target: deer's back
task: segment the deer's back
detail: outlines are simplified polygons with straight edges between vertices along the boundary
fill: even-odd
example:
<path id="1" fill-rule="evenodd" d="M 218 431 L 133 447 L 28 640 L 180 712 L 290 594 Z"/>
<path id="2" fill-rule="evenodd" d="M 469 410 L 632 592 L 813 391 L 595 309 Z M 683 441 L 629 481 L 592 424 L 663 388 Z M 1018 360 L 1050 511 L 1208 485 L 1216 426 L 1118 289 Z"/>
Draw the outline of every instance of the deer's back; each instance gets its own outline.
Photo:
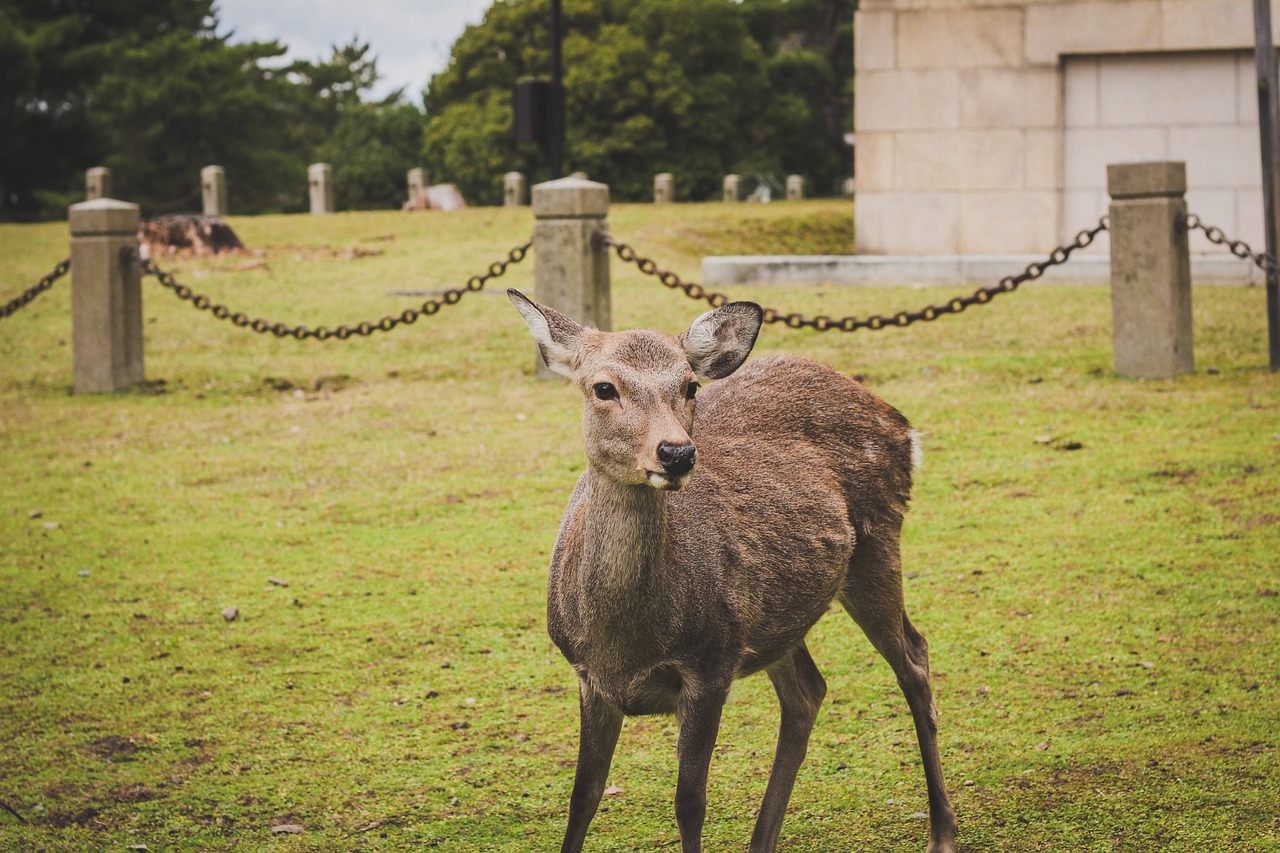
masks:
<path id="1" fill-rule="evenodd" d="M 910 495 L 914 434 L 906 418 L 857 382 L 812 360 L 789 357 L 756 359 L 700 393 L 693 435 L 699 463 L 688 488 L 671 498 L 671 534 L 678 552 L 704 554 L 706 563 L 718 566 L 732 609 L 740 614 L 755 664 L 766 665 L 775 654 L 799 640 L 841 589 L 856 542 L 882 535 L 896 537 Z"/>
<path id="2" fill-rule="evenodd" d="M 698 448 L 698 471 L 690 485 L 693 490 L 700 479 L 715 479 L 719 486 L 772 481 L 780 491 L 789 494 L 821 488 L 829 484 L 838 486 L 858 529 L 884 521 L 900 521 L 909 500 L 915 437 L 905 417 L 855 380 L 812 360 L 787 356 L 751 360 L 731 376 L 708 387 L 700 394 L 693 436 Z M 715 500 L 715 494 L 699 494 L 702 499 Z"/>

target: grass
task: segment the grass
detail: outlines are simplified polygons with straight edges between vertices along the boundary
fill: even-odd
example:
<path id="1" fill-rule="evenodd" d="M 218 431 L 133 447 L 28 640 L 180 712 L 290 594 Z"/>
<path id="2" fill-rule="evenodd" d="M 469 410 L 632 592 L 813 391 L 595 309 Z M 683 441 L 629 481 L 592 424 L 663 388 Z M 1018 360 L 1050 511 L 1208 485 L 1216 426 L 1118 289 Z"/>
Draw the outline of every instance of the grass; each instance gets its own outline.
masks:
<path id="1" fill-rule="evenodd" d="M 0 850 L 388 850 L 524 851 L 558 846 L 577 747 L 573 675 L 544 634 L 544 572 L 560 512 L 582 462 L 575 392 L 532 377 L 533 348 L 514 310 L 488 290 L 393 334 L 325 344 L 256 336 L 194 310 L 144 281 L 148 387 L 116 396 L 71 397 L 67 282 L 0 324 L 0 793 Z M 944 765 L 961 823 L 961 851 L 1265 851 L 1280 848 L 1277 777 L 1280 508 L 1280 384 L 1266 369 L 1261 289 L 1196 289 L 1196 374 L 1166 381 L 1132 381 L 1112 375 L 1106 288 L 1037 285 L 940 322 L 852 335 L 766 328 L 757 350 L 803 352 L 860 377 L 925 431 L 925 456 L 904 541 L 909 610 L 931 642 Z M 232 219 L 244 242 L 264 251 L 265 268 L 239 260 L 164 262 L 183 282 L 251 315 L 307 324 L 357 323 L 421 303 L 389 291 L 459 286 L 532 232 L 528 210 L 475 209 L 455 214 L 380 213 Z M 789 853 L 925 849 L 923 778 L 904 702 L 888 668 L 838 611 L 817 625 L 809 644 L 831 687 L 782 834 Z M 693 281 L 703 252 L 775 251 L 799 234 L 816 251 L 837 251 L 851 239 L 840 202 L 793 205 L 616 206 L 609 219 L 616 236 Z M 608 797 L 587 841 L 591 851 L 674 849 L 674 723 L 651 717 L 628 721 L 610 779 L 623 793 Z M 707 850 L 743 850 L 768 770 L 778 715 L 766 679 L 753 678 L 734 690 L 712 768 Z M 742 288 L 732 295 L 807 314 L 889 312 L 945 300 L 955 289 Z M 614 324 L 679 331 L 703 308 L 614 261 Z M 10 299 L 66 255 L 65 225 L 0 226 L 0 298 Z M 490 286 L 531 288 L 532 259 Z"/>

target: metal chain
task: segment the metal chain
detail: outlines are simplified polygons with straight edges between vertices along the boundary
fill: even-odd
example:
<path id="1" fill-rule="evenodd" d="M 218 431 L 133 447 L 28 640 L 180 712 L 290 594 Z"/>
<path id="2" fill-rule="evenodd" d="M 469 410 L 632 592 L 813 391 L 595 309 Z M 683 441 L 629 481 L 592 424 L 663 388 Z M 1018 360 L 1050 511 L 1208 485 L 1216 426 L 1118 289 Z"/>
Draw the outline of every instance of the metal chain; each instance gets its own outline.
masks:
<path id="1" fill-rule="evenodd" d="M 1265 272 L 1270 268 L 1280 268 L 1280 263 L 1272 256 L 1264 252 L 1255 252 L 1248 244 L 1241 240 L 1233 240 L 1227 237 L 1220 227 L 1205 225 L 1196 214 L 1190 214 L 1185 217 L 1184 224 L 1188 231 L 1198 230 L 1204 233 L 1205 237 L 1212 243 L 1225 246 L 1237 257 L 1250 260 Z"/>
<path id="2" fill-rule="evenodd" d="M 866 328 L 876 330 L 891 326 L 904 327 L 918 321 L 931 321 L 945 315 L 958 313 L 975 304 L 986 304 L 999 294 L 1011 292 L 1024 283 L 1039 278 L 1048 268 L 1066 263 L 1072 253 L 1091 244 L 1097 235 L 1109 227 L 1109 219 L 1104 215 L 1096 226 L 1079 231 L 1072 241 L 1053 250 L 1045 261 L 1032 262 L 1021 274 L 1004 277 L 994 285 L 982 288 L 970 295 L 954 298 L 943 304 L 927 306 L 917 311 L 903 311 L 890 315 L 874 315 L 864 318 L 849 316 L 838 319 L 824 315 L 808 318 L 798 313 L 782 313 L 772 308 L 764 308 L 764 323 L 782 323 L 791 329 L 812 328 L 819 331 L 837 330 L 851 332 Z M 729 296 L 708 290 L 696 283 L 682 281 L 675 273 L 662 270 L 650 259 L 638 256 L 629 245 L 618 242 L 606 233 L 603 237 L 605 244 L 613 248 L 621 260 L 635 264 L 643 273 L 657 277 L 665 287 L 682 290 L 689 298 L 706 301 L 715 308 L 730 302 Z"/>
<path id="3" fill-rule="evenodd" d="M 254 319 L 242 312 L 234 312 L 225 306 L 213 302 L 206 295 L 195 293 L 191 288 L 176 281 L 173 275 L 160 269 L 152 259 L 135 256 L 144 273 L 155 276 L 163 286 L 173 291 L 178 298 L 190 302 L 197 309 L 210 311 L 214 317 L 261 334 L 269 333 L 279 338 L 292 337 L 299 340 L 311 339 L 326 340 L 333 338 L 345 340 L 353 336 L 367 337 L 375 332 L 388 332 L 400 325 L 411 325 L 422 316 L 436 314 L 443 306 L 456 304 L 467 292 L 477 292 L 483 289 L 488 281 L 504 274 L 509 265 L 518 263 L 524 259 L 532 243 L 527 242 L 510 250 L 505 259 L 492 263 L 484 274 L 472 276 L 463 288 L 446 289 L 440 299 L 430 298 L 417 309 L 409 309 L 396 316 L 387 315 L 375 322 L 365 321 L 353 326 L 341 325 L 333 329 L 323 326 L 312 328 L 300 325 L 292 326 L 259 318 Z"/>
<path id="4" fill-rule="evenodd" d="M 71 266 L 70 257 L 59 262 L 52 271 L 44 276 L 34 285 L 26 290 L 19 296 L 11 300 L 0 308 L 0 319 L 7 318 L 31 302 L 41 294 L 52 287 L 57 280 L 67 274 Z"/>

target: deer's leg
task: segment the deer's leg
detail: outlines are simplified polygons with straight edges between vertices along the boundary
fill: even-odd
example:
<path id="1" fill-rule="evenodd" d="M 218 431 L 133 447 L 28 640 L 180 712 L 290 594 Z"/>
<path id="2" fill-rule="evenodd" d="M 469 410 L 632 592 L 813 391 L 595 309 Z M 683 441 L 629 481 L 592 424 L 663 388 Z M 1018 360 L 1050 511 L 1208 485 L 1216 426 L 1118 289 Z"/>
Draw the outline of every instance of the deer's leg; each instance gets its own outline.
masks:
<path id="1" fill-rule="evenodd" d="M 678 761 L 678 777 L 675 801 L 675 811 L 682 844 L 682 853 L 702 853 L 701 839 L 706 810 L 706 791 L 709 767 L 716 740 L 724 702 L 728 693 L 728 684 L 695 690 L 686 682 L 680 701 L 678 714 L 680 726 L 677 743 Z"/>
<path id="2" fill-rule="evenodd" d="M 896 532 L 889 543 L 866 536 L 858 542 L 850 567 L 850 574 L 840 598 L 842 604 L 893 669 L 908 703 L 913 719 L 925 774 L 930 811 L 930 842 L 927 853 L 955 853 L 956 820 L 945 786 L 937 744 L 937 717 L 929 681 L 928 643 L 911 623 L 904 611 L 899 548 Z"/>
<path id="3" fill-rule="evenodd" d="M 578 853 L 582 848 L 589 824 L 595 814 L 604 791 L 608 772 L 623 721 L 623 714 L 608 703 L 584 682 L 580 680 L 580 744 L 574 786 L 571 794 L 568 825 L 561 849 L 562 853 Z"/>
<path id="4" fill-rule="evenodd" d="M 803 643 L 788 656 L 777 662 L 767 670 L 781 704 L 781 722 L 775 758 L 766 792 L 749 848 L 750 853 L 773 853 L 777 844 L 786 810 L 798 770 L 805 756 L 811 731 L 826 690 L 826 684 Z"/>

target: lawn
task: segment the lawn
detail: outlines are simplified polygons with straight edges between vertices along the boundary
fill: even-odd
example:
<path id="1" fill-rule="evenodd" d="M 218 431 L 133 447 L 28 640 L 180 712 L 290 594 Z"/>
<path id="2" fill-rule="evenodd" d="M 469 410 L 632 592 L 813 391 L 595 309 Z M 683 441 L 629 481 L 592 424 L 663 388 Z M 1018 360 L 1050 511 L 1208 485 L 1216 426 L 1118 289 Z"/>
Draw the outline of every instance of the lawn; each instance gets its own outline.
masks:
<path id="1" fill-rule="evenodd" d="M 545 570 L 560 513 L 583 463 L 576 391 L 533 377 L 533 344 L 502 288 L 532 289 L 532 259 L 457 304 L 390 333 L 323 343 L 254 335 L 196 310 L 144 279 L 147 385 L 127 394 L 73 397 L 67 280 L 0 325 L 0 850 L 530 851 L 559 849 L 576 751 L 575 678 L 545 635 Z M 908 610 L 931 644 L 943 763 L 959 817 L 961 851 L 1268 851 L 1280 848 L 1280 673 L 1275 652 L 1280 635 L 1280 380 L 1267 370 L 1262 289 L 1195 289 L 1196 374 L 1162 382 L 1121 379 L 1111 371 L 1109 296 L 1104 286 L 1034 285 L 935 323 L 852 334 L 766 327 L 756 351 L 806 353 L 860 378 L 923 431 L 925 455 L 903 541 Z M 250 315 L 308 325 L 358 323 L 422 304 L 421 292 L 460 286 L 531 235 L 529 210 L 479 208 L 457 213 L 375 213 L 230 219 L 256 258 L 161 261 L 183 283 Z M 809 645 L 830 686 L 782 833 L 787 853 L 925 850 L 925 789 L 906 705 L 888 668 L 841 611 L 816 626 Z M 842 201 L 766 205 L 619 205 L 609 215 L 615 236 L 693 281 L 702 254 L 847 251 L 853 224 Z M 616 786 L 588 834 L 589 851 L 675 850 L 673 720 L 628 720 L 609 781 Z M 778 711 L 766 679 L 741 681 L 727 706 L 709 786 L 707 851 L 745 850 L 771 758 Z M 741 287 L 730 295 L 809 314 L 891 313 L 942 301 L 972 288 Z M 705 308 L 614 260 L 614 325 L 678 332 Z M 0 225 L 0 303 L 17 295 L 67 254 L 65 225 Z"/>

